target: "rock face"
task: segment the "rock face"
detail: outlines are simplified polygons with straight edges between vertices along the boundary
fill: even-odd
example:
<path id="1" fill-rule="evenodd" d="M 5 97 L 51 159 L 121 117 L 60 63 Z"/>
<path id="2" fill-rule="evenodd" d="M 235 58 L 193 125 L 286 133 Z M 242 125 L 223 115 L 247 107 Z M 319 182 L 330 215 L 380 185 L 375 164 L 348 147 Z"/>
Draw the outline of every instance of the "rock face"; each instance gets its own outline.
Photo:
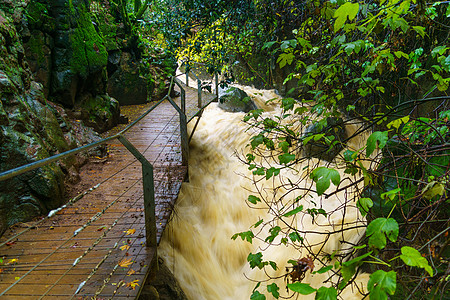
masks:
<path id="1" fill-rule="evenodd" d="M 110 59 L 110 64 L 114 64 L 115 71 L 109 76 L 107 87 L 108 94 L 118 100 L 121 105 L 142 104 L 148 102 L 148 91 L 146 78 L 140 75 L 139 68 L 139 62 L 135 61 L 130 53 L 126 52 L 118 53 L 113 56 L 120 55 L 119 59 L 114 58 Z"/>
<path id="2" fill-rule="evenodd" d="M 25 55 L 25 51 L 16 28 L 24 32 L 26 28 L 22 27 L 22 16 L 25 6 L 21 6 L 22 2 L 0 2 L 0 171 L 9 170 L 22 165 L 60 153 L 92 141 L 91 137 L 99 139 L 92 133 L 84 135 L 82 139 L 78 139 L 80 129 L 74 130 L 73 124 L 67 120 L 63 109 L 47 100 L 45 96 L 45 90 L 41 83 L 34 82 Z M 66 175 L 76 181 L 77 169 L 85 158 L 79 157 L 71 157 L 59 162 L 48 165 L 0 183 L 0 234 L 4 232 L 8 227 L 18 222 L 27 221 L 38 215 L 46 214 L 49 210 L 59 207 L 64 201 L 64 182 Z M 37 44 L 49 38 L 44 35 L 36 35 Z M 42 60 L 42 66 L 36 63 L 35 67 L 51 65 L 48 60 Z M 38 56 L 35 61 L 40 61 Z"/>
<path id="3" fill-rule="evenodd" d="M 102 110 L 111 109 L 108 113 L 104 114 L 102 118 L 94 118 L 101 123 L 93 127 L 97 128 L 108 129 L 118 124 L 119 106 L 112 104 L 104 105 L 106 92 L 108 54 L 104 39 L 90 16 L 88 1 L 80 0 L 55 0 L 49 1 L 37 0 L 29 2 L 24 11 L 22 33 L 25 51 L 25 57 L 36 80 L 43 84 L 45 96 L 53 99 L 69 108 L 79 107 L 84 102 L 91 102 L 99 101 L 97 106 L 101 106 Z M 83 120 L 86 125 L 93 126 L 93 120 L 88 117 Z M 105 116 L 113 118 L 105 120 Z"/>
<path id="4" fill-rule="evenodd" d="M 256 105 L 244 91 L 235 87 L 231 87 L 226 90 L 219 91 L 219 107 L 224 110 L 228 112 L 248 112 L 251 110 L 257 109 Z"/>
<path id="5" fill-rule="evenodd" d="M 347 134 L 342 118 L 328 117 L 320 122 L 310 125 L 305 131 L 303 136 L 305 137 L 318 134 L 325 134 L 324 138 L 319 139 L 318 141 L 314 141 L 314 139 L 309 140 L 304 147 L 304 157 L 314 157 L 328 161 L 332 161 L 340 152 L 343 148 L 343 141 L 347 138 Z M 325 142 L 325 138 L 330 139 L 330 143 Z"/>

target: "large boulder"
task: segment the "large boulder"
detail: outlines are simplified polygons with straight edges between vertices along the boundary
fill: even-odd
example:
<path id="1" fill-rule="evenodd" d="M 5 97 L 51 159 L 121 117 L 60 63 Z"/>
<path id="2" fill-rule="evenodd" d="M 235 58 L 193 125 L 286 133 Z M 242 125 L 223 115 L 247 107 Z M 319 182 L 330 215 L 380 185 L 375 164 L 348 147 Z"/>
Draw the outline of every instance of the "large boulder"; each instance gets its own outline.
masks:
<path id="1" fill-rule="evenodd" d="M 98 96 L 94 97 L 90 95 L 86 95 L 74 109 L 73 116 L 79 119 L 83 120 L 84 124 L 93 128 L 96 132 L 102 133 L 117 125 L 120 117 L 120 111 L 119 102 L 115 99 L 107 95 Z"/>
<path id="2" fill-rule="evenodd" d="M 325 160 L 330 162 L 338 155 L 345 145 L 345 139 L 347 138 L 347 134 L 343 120 L 341 118 L 333 117 L 327 117 L 307 127 L 303 134 L 304 139 L 314 135 L 323 134 L 325 135 L 316 141 L 313 137 L 305 144 L 303 155 L 309 158 L 313 157 Z"/>
<path id="3" fill-rule="evenodd" d="M 109 60 L 109 70 L 115 70 L 108 78 L 107 90 L 109 95 L 119 101 L 120 105 L 142 104 L 148 102 L 148 94 L 147 79 L 140 74 L 139 69 L 139 62 L 134 59 L 131 53 L 125 52 L 120 53 L 111 53 Z"/>
<path id="4" fill-rule="evenodd" d="M 247 94 L 246 92 L 238 88 L 232 87 L 227 88 L 229 89 L 223 90 L 219 90 L 219 107 L 224 110 L 228 112 L 244 112 L 246 113 L 252 110 L 258 109 L 256 105 Z"/>

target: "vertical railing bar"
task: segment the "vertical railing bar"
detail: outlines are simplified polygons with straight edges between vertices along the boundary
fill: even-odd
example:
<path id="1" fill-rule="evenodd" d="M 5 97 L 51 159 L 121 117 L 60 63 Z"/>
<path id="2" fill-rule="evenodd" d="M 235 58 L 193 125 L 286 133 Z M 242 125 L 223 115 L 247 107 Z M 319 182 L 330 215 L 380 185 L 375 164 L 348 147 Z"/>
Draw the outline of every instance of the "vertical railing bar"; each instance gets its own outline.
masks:
<path id="1" fill-rule="evenodd" d="M 155 203 L 154 181 L 153 172 L 153 166 L 123 135 L 119 135 L 118 140 L 134 155 L 136 159 L 140 161 L 142 166 L 143 185 L 144 193 L 144 214 L 146 233 L 146 247 L 157 247 L 157 230 L 156 226 Z"/>
<path id="2" fill-rule="evenodd" d="M 201 108 L 202 106 L 202 93 L 201 95 L 202 89 L 202 84 L 201 80 L 197 79 L 197 83 L 198 95 L 198 108 Z"/>
<path id="3" fill-rule="evenodd" d="M 216 100 L 217 102 L 219 97 L 218 88 L 218 73 L 216 70 L 215 75 L 215 88 L 216 96 Z"/>
<path id="4" fill-rule="evenodd" d="M 188 166 L 189 150 L 189 140 L 187 130 L 187 119 L 186 115 L 178 106 L 172 99 L 171 97 L 168 97 L 169 102 L 171 103 L 174 108 L 178 111 L 180 118 L 180 132 L 181 136 L 182 160 L 182 165 L 184 166 Z"/>

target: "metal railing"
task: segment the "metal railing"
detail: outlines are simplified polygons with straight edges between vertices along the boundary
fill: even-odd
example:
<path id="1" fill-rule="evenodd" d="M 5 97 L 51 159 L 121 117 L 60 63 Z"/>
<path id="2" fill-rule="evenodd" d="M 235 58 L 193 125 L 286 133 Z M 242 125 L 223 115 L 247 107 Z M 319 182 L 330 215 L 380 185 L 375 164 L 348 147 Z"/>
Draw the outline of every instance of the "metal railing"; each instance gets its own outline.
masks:
<path id="1" fill-rule="evenodd" d="M 187 126 L 188 122 L 186 112 L 186 92 L 177 76 L 173 76 L 169 87 L 168 94 L 156 103 L 137 119 L 131 123 L 118 133 L 109 137 L 100 140 L 68 151 L 40 160 L 9 170 L 0 173 L 0 182 L 4 181 L 68 157 L 88 150 L 107 143 L 115 139 L 119 140 L 136 159 L 141 163 L 144 192 L 144 205 L 146 236 L 146 247 L 157 247 L 157 230 L 156 226 L 154 178 L 153 173 L 154 167 L 136 148 L 124 135 L 128 131 L 144 118 L 164 101 L 167 99 L 179 114 L 180 124 L 182 165 L 187 167 L 189 155 L 189 143 L 196 128 L 199 120 L 196 123 L 190 137 L 188 137 Z M 202 82 L 192 70 L 187 69 L 186 73 L 186 84 L 188 87 L 190 73 L 197 79 L 198 97 L 198 104 L 199 111 L 196 115 L 200 116 L 206 105 L 202 107 Z M 180 88 L 181 98 L 181 108 L 176 104 L 170 95 L 175 83 Z M 218 76 L 215 72 L 215 78 L 216 98 L 218 94 Z M 49 217 L 62 208 L 59 208 L 49 213 Z"/>
<path id="2" fill-rule="evenodd" d="M 180 120 L 181 145 L 182 161 L 182 165 L 188 167 L 189 152 L 187 128 L 186 103 L 185 91 L 178 79 L 172 76 L 168 94 L 161 99 L 138 118 L 118 133 L 109 137 L 100 140 L 47 158 L 40 160 L 12 169 L 0 173 L 0 182 L 4 181 L 68 157 L 88 150 L 107 143 L 116 139 L 120 141 L 127 149 L 142 165 L 142 172 L 144 191 L 144 205 L 146 237 L 146 247 L 157 247 L 157 234 L 155 210 L 155 198 L 153 170 L 153 166 L 134 146 L 124 135 L 129 130 L 144 118 L 164 101 L 168 100 L 172 106 L 176 109 L 179 114 Z M 170 96 L 174 83 L 179 86 L 181 93 L 181 108 L 176 104 Z M 53 215 L 51 211 L 49 217 Z"/>

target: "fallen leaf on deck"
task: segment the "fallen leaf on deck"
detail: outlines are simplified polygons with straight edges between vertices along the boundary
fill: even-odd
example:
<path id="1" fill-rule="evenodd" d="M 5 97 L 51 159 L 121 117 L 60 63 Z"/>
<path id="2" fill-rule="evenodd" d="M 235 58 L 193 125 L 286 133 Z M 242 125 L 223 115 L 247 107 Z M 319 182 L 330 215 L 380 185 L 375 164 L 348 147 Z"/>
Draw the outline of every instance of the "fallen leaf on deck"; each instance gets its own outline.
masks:
<path id="1" fill-rule="evenodd" d="M 136 271 L 132 269 L 130 269 L 127 274 L 127 276 L 134 275 L 132 274 L 136 273 Z"/>
<path id="2" fill-rule="evenodd" d="M 136 229 L 129 229 L 126 231 L 123 232 L 127 234 L 125 235 L 131 235 L 135 233 L 136 231 Z"/>
<path id="3" fill-rule="evenodd" d="M 135 287 L 140 285 L 138 284 L 139 280 L 136 279 L 136 280 L 133 281 L 126 284 L 126 287 L 131 287 L 134 291 L 135 289 Z"/>
<path id="4" fill-rule="evenodd" d="M 7 242 L 6 244 L 7 246 L 11 246 L 17 243 L 14 241 L 10 241 L 12 242 Z"/>
<path id="5" fill-rule="evenodd" d="M 127 250 L 131 247 L 128 245 L 124 245 L 119 248 L 122 250 Z"/>
<path id="6" fill-rule="evenodd" d="M 16 264 L 18 261 L 18 259 L 11 259 L 6 263 L 5 264 L 5 265 Z"/>
<path id="7" fill-rule="evenodd" d="M 124 259 L 117 264 L 121 267 L 129 267 L 132 263 L 133 265 L 133 262 L 131 258 L 129 259 Z"/>

